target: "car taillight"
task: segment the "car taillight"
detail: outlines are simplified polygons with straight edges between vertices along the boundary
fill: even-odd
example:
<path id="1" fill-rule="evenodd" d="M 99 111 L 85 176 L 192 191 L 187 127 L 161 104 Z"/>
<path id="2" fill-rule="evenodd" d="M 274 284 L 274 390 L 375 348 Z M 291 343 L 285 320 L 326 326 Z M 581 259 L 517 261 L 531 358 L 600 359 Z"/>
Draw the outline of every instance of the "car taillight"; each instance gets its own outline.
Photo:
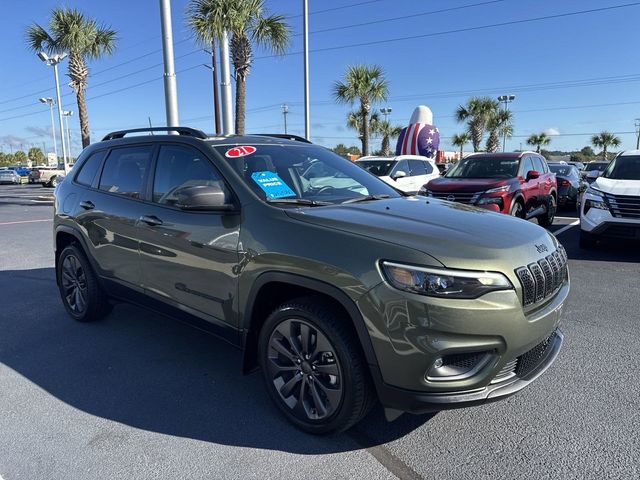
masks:
<path id="1" fill-rule="evenodd" d="M 564 179 L 559 182 L 559 184 L 560 186 L 567 187 L 571 185 L 569 181 Z"/>

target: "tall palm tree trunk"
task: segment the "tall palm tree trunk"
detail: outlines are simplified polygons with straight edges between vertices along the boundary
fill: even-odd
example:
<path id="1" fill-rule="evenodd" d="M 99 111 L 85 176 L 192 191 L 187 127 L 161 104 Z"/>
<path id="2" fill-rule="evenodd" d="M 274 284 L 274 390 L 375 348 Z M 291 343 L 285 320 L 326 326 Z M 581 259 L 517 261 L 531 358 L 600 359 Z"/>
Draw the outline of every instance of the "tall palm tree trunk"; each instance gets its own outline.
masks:
<path id="1" fill-rule="evenodd" d="M 390 154 L 390 140 L 388 135 L 384 135 L 382 141 L 381 148 L 383 157 L 384 156 L 389 156 Z"/>
<path id="2" fill-rule="evenodd" d="M 479 152 L 481 148 L 482 138 L 484 131 L 484 125 L 479 122 L 475 121 L 471 121 L 469 125 L 469 130 L 471 135 L 474 152 Z"/>
<path id="3" fill-rule="evenodd" d="M 363 137 L 362 140 L 362 144 L 363 156 L 369 155 L 369 132 L 370 128 L 369 121 L 369 113 L 370 107 L 367 103 L 363 102 L 361 107 L 362 121 L 362 133 Z"/>
<path id="4" fill-rule="evenodd" d="M 460 153 L 459 160 L 462 160 L 463 156 L 463 154 L 464 144 L 461 144 L 460 147 Z"/>
<path id="5" fill-rule="evenodd" d="M 72 88 L 76 93 L 78 111 L 83 149 L 90 144 L 90 130 L 86 105 L 85 91 L 87 83 L 87 78 L 89 74 L 88 68 L 84 59 L 81 55 L 72 52 L 69 56 L 68 75 L 71 80 L 70 84 Z"/>
<path id="6" fill-rule="evenodd" d="M 603 160 L 606 161 L 607 161 L 608 157 L 607 156 L 607 147 L 606 143 L 603 147 Z"/>
<path id="7" fill-rule="evenodd" d="M 238 135 L 245 135 L 245 113 L 246 107 L 245 103 L 246 95 L 246 78 L 239 76 L 236 79 L 236 106 L 235 129 L 235 133 Z"/>

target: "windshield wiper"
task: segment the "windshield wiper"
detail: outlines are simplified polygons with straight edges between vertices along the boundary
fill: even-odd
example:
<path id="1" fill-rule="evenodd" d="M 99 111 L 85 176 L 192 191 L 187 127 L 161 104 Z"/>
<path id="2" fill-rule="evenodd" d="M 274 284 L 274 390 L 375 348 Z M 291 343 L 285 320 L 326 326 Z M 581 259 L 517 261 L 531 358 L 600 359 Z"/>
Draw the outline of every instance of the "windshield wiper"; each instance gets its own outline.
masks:
<path id="1" fill-rule="evenodd" d="M 309 206 L 320 206 L 333 205 L 333 203 L 329 202 L 313 200 L 309 199 L 297 198 L 282 198 L 278 199 L 267 199 L 266 201 L 269 203 L 275 203 L 300 205 Z"/>
<path id="2" fill-rule="evenodd" d="M 356 203 L 359 202 L 385 199 L 391 197 L 387 194 L 380 194 L 376 195 L 368 195 L 351 199 L 342 202 L 342 204 Z"/>

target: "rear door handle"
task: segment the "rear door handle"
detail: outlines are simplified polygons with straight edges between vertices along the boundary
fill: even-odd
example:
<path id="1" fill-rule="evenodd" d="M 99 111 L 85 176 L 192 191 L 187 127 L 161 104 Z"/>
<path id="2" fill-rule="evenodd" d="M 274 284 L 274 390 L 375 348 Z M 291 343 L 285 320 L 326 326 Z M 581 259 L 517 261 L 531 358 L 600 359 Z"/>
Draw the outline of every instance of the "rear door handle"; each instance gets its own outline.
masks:
<path id="1" fill-rule="evenodd" d="M 163 224 L 162 220 L 155 216 L 150 216 L 144 215 L 139 218 L 139 222 L 140 221 L 147 224 L 151 226 L 159 226 Z"/>
<path id="2" fill-rule="evenodd" d="M 90 201 L 81 201 L 79 205 L 84 209 L 87 210 L 91 210 L 95 208 L 95 205 Z"/>

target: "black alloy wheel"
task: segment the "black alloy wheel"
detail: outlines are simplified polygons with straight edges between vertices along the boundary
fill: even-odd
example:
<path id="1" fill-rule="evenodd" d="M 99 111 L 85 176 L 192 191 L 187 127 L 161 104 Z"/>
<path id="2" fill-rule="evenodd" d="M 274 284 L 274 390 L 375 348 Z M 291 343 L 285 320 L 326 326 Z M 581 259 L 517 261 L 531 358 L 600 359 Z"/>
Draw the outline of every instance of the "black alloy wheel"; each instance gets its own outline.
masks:
<path id="1" fill-rule="evenodd" d="M 377 400 L 367 364 L 350 316 L 320 295 L 312 294 L 287 301 L 275 309 L 265 321 L 259 332 L 258 355 L 263 377 L 268 394 L 285 417 L 298 428 L 313 434 L 337 433 L 349 429 L 368 413 Z"/>
<path id="2" fill-rule="evenodd" d="M 335 348 L 324 334 L 318 329 L 302 319 L 294 318 L 282 321 L 273 331 L 269 339 L 268 357 L 266 365 L 275 388 L 283 402 L 290 408 L 292 413 L 302 421 L 314 421 L 326 419 L 335 413 L 339 407 L 343 397 L 342 377 L 340 364 L 335 353 Z"/>
<path id="3" fill-rule="evenodd" d="M 70 310 L 77 315 L 82 315 L 87 310 L 87 296 L 88 296 L 86 275 L 82 266 L 78 258 L 71 254 L 65 257 L 61 266 L 62 275 L 61 277 L 64 301 Z"/>

